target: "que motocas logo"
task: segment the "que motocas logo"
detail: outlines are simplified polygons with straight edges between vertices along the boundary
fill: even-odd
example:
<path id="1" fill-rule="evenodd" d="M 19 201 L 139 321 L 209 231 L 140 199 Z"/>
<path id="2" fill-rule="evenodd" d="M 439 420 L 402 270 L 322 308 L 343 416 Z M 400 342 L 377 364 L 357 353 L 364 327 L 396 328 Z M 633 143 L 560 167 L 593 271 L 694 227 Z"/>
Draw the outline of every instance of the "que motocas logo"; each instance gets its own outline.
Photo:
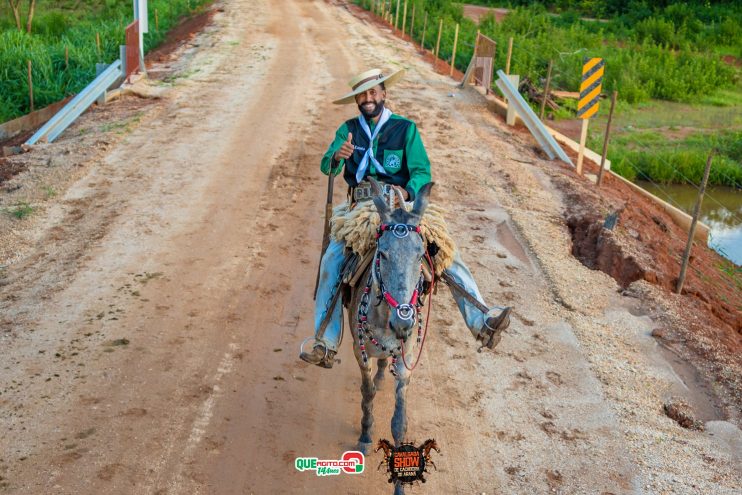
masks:
<path id="1" fill-rule="evenodd" d="M 302 471 L 313 470 L 317 476 L 339 475 L 342 472 L 349 474 L 359 474 L 363 472 L 364 468 L 364 457 L 363 453 L 356 451 L 345 451 L 340 459 L 328 460 L 322 460 L 315 457 L 297 457 L 295 460 L 295 466 L 297 470 Z"/>
<path id="2" fill-rule="evenodd" d="M 422 445 L 416 448 L 412 442 L 407 443 L 403 443 L 398 447 L 394 447 L 388 440 L 382 439 L 378 442 L 375 452 L 384 449 L 384 459 L 379 463 L 378 470 L 384 463 L 390 476 L 388 480 L 389 483 L 412 484 L 416 481 L 426 482 L 424 475 L 427 471 L 427 464 L 438 470 L 430 455 L 431 451 L 434 450 L 440 454 L 440 450 L 435 440 L 431 439 L 426 440 Z"/>

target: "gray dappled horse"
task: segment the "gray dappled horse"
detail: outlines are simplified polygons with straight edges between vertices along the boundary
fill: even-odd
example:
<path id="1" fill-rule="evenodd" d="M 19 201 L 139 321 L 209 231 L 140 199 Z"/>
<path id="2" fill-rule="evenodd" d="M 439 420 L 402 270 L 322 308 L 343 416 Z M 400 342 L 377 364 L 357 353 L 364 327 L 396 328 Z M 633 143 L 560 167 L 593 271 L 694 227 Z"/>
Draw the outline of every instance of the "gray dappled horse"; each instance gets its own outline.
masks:
<path id="1" fill-rule="evenodd" d="M 406 404 L 406 389 L 410 379 L 410 372 L 405 365 L 413 362 L 419 346 L 419 331 L 421 327 L 419 305 L 423 284 L 422 262 L 426 252 L 426 246 L 419 230 L 420 221 L 427 206 L 432 183 L 421 188 L 409 213 L 402 207 L 391 211 L 384 199 L 379 184 L 371 180 L 375 196 L 373 200 L 381 219 L 374 258 L 361 279 L 365 282 L 352 291 L 349 308 L 349 320 L 352 331 L 354 352 L 361 371 L 362 412 L 361 431 L 358 448 L 365 454 L 372 441 L 371 433 L 373 424 L 373 399 L 383 377 L 390 357 L 392 369 L 396 379 L 396 402 L 391 427 L 395 445 L 399 446 L 405 439 L 407 427 Z M 373 379 L 371 362 L 374 358 L 378 360 L 376 373 Z M 398 482 L 395 487 L 395 494 L 405 493 Z M 399 204 L 404 204 L 400 193 Z M 417 326 L 417 336 L 413 331 Z"/>

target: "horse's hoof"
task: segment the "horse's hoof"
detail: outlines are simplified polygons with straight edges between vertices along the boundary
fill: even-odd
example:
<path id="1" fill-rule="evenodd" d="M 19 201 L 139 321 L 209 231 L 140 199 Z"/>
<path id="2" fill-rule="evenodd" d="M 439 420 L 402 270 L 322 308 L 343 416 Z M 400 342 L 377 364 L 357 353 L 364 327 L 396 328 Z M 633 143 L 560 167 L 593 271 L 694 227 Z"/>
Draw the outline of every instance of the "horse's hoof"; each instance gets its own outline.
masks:
<path id="1" fill-rule="evenodd" d="M 373 442 L 363 442 L 359 441 L 357 445 L 357 450 L 363 454 L 365 456 L 367 455 L 371 448 L 373 444 Z"/>

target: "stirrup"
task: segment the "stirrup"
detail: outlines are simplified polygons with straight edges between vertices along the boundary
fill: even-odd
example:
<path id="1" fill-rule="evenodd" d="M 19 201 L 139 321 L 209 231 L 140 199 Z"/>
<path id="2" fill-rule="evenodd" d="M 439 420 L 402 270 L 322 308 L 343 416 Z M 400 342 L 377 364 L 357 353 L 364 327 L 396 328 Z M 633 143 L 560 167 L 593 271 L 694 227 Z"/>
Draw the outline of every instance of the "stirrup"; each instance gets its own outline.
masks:
<path id="1" fill-rule="evenodd" d="M 505 307 L 497 317 L 492 317 L 496 321 L 494 328 L 487 323 L 490 318 L 486 318 L 484 322 L 484 327 L 477 338 L 477 340 L 481 340 L 482 344 L 478 351 L 481 352 L 483 348 L 492 349 L 498 345 L 501 340 L 503 331 L 509 327 L 510 323 L 510 315 L 512 311 L 512 307 Z"/>
<path id="2" fill-rule="evenodd" d="M 300 351 L 299 358 L 308 363 L 328 369 L 331 369 L 336 362 L 340 365 L 341 359 L 335 359 L 336 351 L 331 350 L 321 341 L 313 337 L 306 338 L 300 346 Z M 324 350 L 324 356 L 317 362 L 311 361 L 306 358 L 313 354 L 314 350 L 319 347 Z M 303 349 L 307 342 L 312 339 L 315 341 L 312 347 L 312 352 L 305 352 Z"/>

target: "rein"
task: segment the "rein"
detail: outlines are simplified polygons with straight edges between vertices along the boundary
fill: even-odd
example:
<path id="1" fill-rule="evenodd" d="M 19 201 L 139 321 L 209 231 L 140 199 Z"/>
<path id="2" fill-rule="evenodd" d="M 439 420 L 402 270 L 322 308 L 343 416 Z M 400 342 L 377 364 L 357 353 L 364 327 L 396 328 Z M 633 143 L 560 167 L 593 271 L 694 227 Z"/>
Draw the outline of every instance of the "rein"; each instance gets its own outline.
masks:
<path id="1" fill-rule="evenodd" d="M 424 279 L 421 264 L 420 271 L 420 277 L 408 304 L 400 304 L 389 292 L 386 288 L 381 277 L 380 268 L 380 257 L 377 251 L 371 271 L 359 305 L 358 316 L 358 327 L 359 345 L 364 363 L 367 363 L 368 359 L 365 348 L 365 339 L 369 340 L 378 348 L 390 352 L 392 359 L 390 370 L 392 374 L 396 376 L 395 366 L 397 359 L 396 351 L 401 352 L 403 364 L 407 370 L 413 371 L 419 362 L 424 346 L 432 303 L 432 288 L 435 283 L 435 270 L 429 254 L 425 253 L 426 258 L 430 264 L 432 272 L 431 291 L 424 331 L 423 332 L 421 304 L 419 296 L 422 291 Z M 388 349 L 379 343 L 377 339 L 366 334 L 368 327 L 367 315 L 372 283 L 374 278 L 378 281 L 381 297 L 387 302 L 391 309 L 396 311 L 399 318 L 403 320 L 412 320 L 417 312 L 418 333 L 416 342 L 420 344 L 420 349 L 414 364 L 410 367 L 405 359 L 404 348 L 404 341 L 400 338 L 400 345 L 395 349 Z M 384 232 L 391 232 L 396 238 L 403 238 L 408 236 L 410 232 L 416 232 L 422 236 L 420 226 L 405 224 L 381 224 L 377 231 L 376 237 L 377 241 Z"/>

